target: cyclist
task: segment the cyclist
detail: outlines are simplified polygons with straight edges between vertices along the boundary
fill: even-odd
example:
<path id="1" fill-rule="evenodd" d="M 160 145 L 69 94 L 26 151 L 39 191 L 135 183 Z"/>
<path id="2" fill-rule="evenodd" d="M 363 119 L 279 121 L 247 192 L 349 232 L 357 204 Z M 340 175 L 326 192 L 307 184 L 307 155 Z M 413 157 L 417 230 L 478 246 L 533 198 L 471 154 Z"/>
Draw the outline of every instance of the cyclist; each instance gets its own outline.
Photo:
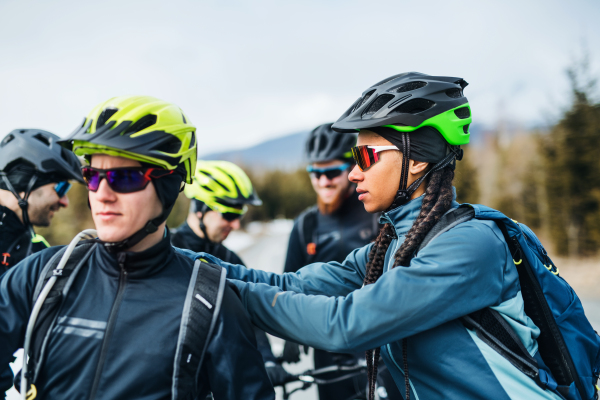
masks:
<path id="1" fill-rule="evenodd" d="M 47 131 L 36 129 L 16 129 L 6 135 L 0 143 L 0 275 L 29 255 L 50 246 L 43 237 L 35 233 L 33 226 L 49 226 L 54 215 L 60 208 L 69 206 L 67 194 L 71 186 L 70 179 L 83 183 L 79 161 L 75 155 L 57 144 L 59 137 Z"/>
<path id="2" fill-rule="evenodd" d="M 356 135 L 340 133 L 331 129 L 332 123 L 317 126 L 306 139 L 305 156 L 309 164 L 307 168 L 311 178 L 311 183 L 317 196 L 317 204 L 303 212 L 296 220 L 290 235 L 284 271 L 295 273 L 302 267 L 311 263 L 333 261 L 342 262 L 351 251 L 367 244 L 375 238 L 379 229 L 378 214 L 370 214 L 366 212 L 355 190 L 357 186 L 348 180 L 348 175 L 354 164 L 351 151 L 356 142 Z M 334 383 L 318 386 L 319 398 L 325 400 L 347 399 L 366 387 L 366 375 Z M 332 353 L 315 348 L 313 355 L 315 368 L 321 368 L 337 364 L 353 364 L 364 356 L 364 351 L 352 354 Z M 300 361 L 300 353 L 299 344 L 286 340 L 282 360 L 291 363 Z M 329 374 L 323 379 L 333 379 L 346 374 L 342 371 Z"/>
<path id="3" fill-rule="evenodd" d="M 349 175 L 367 212 L 383 212 L 381 219 L 385 224 L 375 242 L 353 252 L 341 263 L 315 263 L 292 274 L 277 275 L 223 263 L 242 295 L 243 302 L 257 326 L 281 337 L 332 351 L 367 350 L 370 387 L 375 380 L 377 365 L 373 363 L 380 352 L 398 387 L 412 399 L 557 399 L 563 398 L 539 385 L 461 323 L 459 318 L 487 307 L 495 309 L 511 327 L 525 349 L 533 356 L 537 356 L 537 338 L 540 331 L 525 314 L 516 267 L 502 233 L 494 222 L 475 219 L 460 224 L 436 237 L 427 247 L 417 251 L 425 236 L 445 212 L 458 206 L 452 184 L 456 159 L 463 158 L 459 146 L 468 143 L 471 112 L 463 90 L 467 83 L 461 78 L 420 74 L 412 72 L 392 76 L 367 89 L 332 127 L 338 131 L 359 132 L 357 146 L 352 150 L 357 164 Z"/>
<path id="4" fill-rule="evenodd" d="M 255 191 L 249 178 L 241 168 L 231 162 L 223 161 L 198 161 L 193 183 L 185 187 L 184 192 L 187 197 L 191 199 L 190 210 L 186 221 L 171 232 L 171 242 L 173 246 L 198 252 L 203 251 L 225 261 L 241 265 L 245 265 L 239 256 L 222 244 L 232 230 L 236 230 L 241 227 L 240 222 L 249 205 L 260 206 L 262 202 Z M 265 332 L 255 327 L 255 332 L 259 351 L 262 355 L 269 378 L 274 386 L 282 384 L 289 375 L 276 360 Z"/>
<path id="5" fill-rule="evenodd" d="M 208 339 L 203 363 L 189 375 L 177 374 L 177 360 L 191 363 L 194 350 L 184 349 L 190 356 L 175 358 L 180 336 L 202 327 L 181 316 L 189 308 L 213 309 L 203 296 L 186 297 L 193 271 L 197 271 L 191 262 L 172 247 L 165 223 L 183 183 L 191 183 L 196 160 L 195 128 L 178 106 L 147 96 L 124 96 L 110 99 L 94 108 L 81 125 L 63 144 L 91 163 L 82 170 L 89 192 L 89 203 L 99 239 L 88 243 L 92 247 L 81 260 L 81 266 L 59 308 L 53 329 L 49 329 L 44 358 L 28 377 L 37 391 L 37 398 L 139 399 L 202 398 L 211 391 L 215 399 L 274 399 L 274 394 L 255 342 L 251 324 L 234 291 L 225 284 L 221 302 L 213 307 L 220 310 Z M 13 351 L 22 344 L 26 323 L 31 312 L 33 291 L 42 269 L 61 248 L 53 247 L 30 257 L 4 275 L 0 282 L 0 364 L 6 370 Z M 189 382 L 191 393 L 175 393 L 183 381 Z M 1 379 L 0 390 L 9 389 L 11 380 Z M 197 302 L 183 308 L 187 298 Z"/>

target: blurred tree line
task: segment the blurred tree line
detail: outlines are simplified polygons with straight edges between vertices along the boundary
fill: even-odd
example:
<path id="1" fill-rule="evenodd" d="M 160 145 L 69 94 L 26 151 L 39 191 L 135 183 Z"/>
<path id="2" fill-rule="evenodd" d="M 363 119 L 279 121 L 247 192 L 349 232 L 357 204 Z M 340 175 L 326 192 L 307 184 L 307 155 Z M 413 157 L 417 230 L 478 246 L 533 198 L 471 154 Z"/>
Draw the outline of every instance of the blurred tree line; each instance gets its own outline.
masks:
<path id="1" fill-rule="evenodd" d="M 481 203 L 499 209 L 510 217 L 528 225 L 544 240 L 544 244 L 560 255 L 579 256 L 597 255 L 600 244 L 600 157 L 596 154 L 600 148 L 600 104 L 595 98 L 596 81 L 590 77 L 588 61 L 584 60 L 568 70 L 571 92 L 571 101 L 552 127 L 544 131 L 524 131 L 508 133 L 502 127 L 485 133 L 477 145 L 466 146 L 464 160 L 457 162 L 455 181 L 458 202 Z M 251 207 L 243 222 L 264 221 L 280 218 L 294 218 L 303 210 L 317 201 L 307 173 L 303 168 L 293 171 L 265 170 L 258 171 L 245 168 L 264 204 L 260 207 Z M 57 213 L 50 228 L 36 229 L 52 244 L 67 244 L 77 232 L 93 226 L 87 203 L 87 191 L 80 185 L 75 185 L 69 194 L 70 207 Z M 168 226 L 175 227 L 185 220 L 190 201 L 181 194 L 168 221 Z"/>

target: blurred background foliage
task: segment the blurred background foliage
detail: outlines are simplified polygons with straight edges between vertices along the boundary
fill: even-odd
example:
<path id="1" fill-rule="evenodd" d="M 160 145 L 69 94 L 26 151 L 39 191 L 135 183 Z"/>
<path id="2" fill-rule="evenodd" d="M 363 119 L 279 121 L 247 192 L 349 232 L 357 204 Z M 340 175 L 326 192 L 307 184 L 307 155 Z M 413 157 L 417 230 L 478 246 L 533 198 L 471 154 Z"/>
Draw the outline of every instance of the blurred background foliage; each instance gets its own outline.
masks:
<path id="1" fill-rule="evenodd" d="M 600 146 L 600 103 L 596 98 L 596 82 L 590 75 L 588 63 L 585 59 L 567 70 L 571 86 L 571 100 L 552 125 L 542 130 L 509 129 L 502 122 L 494 129 L 483 132 L 480 139 L 465 148 L 465 156 L 457 165 L 455 180 L 459 202 L 482 203 L 498 209 L 512 218 L 529 225 L 541 238 L 554 254 L 565 256 L 594 256 L 600 247 Z M 263 207 L 251 207 L 244 219 L 245 224 L 252 221 L 266 221 L 278 218 L 294 218 L 307 207 L 315 203 L 316 198 L 305 169 L 281 170 L 242 166 L 248 173 L 263 203 Z M 58 213 L 50 228 L 37 229 L 52 244 L 66 244 L 77 232 L 93 226 L 87 203 L 87 193 L 81 185 L 75 185 L 69 194 L 70 207 Z M 185 221 L 190 201 L 181 193 L 167 224 L 174 227 Z"/>

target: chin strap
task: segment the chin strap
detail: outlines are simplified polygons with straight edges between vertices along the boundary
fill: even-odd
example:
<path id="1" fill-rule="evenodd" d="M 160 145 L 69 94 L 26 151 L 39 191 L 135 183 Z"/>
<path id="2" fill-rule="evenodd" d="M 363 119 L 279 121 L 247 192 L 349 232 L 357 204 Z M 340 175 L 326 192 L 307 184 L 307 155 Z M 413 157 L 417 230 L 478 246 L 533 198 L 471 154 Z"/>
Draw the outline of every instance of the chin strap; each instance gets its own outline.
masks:
<path id="1" fill-rule="evenodd" d="M 30 232 L 32 238 L 35 237 L 35 233 L 29 219 L 28 214 L 28 198 L 37 179 L 37 175 L 34 174 L 30 179 L 25 192 L 25 196 L 22 198 L 12 185 L 5 172 L 0 172 L 0 175 L 6 186 L 13 194 L 18 200 L 18 204 L 22 211 L 22 217 L 23 223 Z"/>
<path id="2" fill-rule="evenodd" d="M 427 177 L 432 173 L 451 165 L 454 170 L 457 161 L 462 159 L 464 151 L 457 146 L 448 146 L 449 151 L 445 157 L 431 168 L 426 174 L 414 181 L 411 185 L 407 187 L 407 182 L 409 170 L 410 152 L 410 137 L 408 133 L 403 132 L 403 144 L 402 152 L 403 156 L 402 165 L 402 169 L 399 188 L 395 198 L 391 205 L 386 211 L 391 210 L 407 203 L 413 194 Z"/>
<path id="3" fill-rule="evenodd" d="M 148 235 L 156 232 L 161 224 L 166 220 L 174 206 L 174 202 L 169 208 L 163 210 L 163 212 L 157 217 L 147 222 L 145 226 L 129 237 L 119 242 L 110 242 L 100 241 L 110 253 L 116 253 L 125 251 L 138 243 Z"/>

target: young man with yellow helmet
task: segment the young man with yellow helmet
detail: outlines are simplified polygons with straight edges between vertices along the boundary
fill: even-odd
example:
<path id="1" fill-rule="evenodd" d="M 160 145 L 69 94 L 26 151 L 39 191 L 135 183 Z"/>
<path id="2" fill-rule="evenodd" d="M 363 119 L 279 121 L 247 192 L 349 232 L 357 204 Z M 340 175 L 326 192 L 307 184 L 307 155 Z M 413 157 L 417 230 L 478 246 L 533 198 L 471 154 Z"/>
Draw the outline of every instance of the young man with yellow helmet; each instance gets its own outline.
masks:
<path id="1" fill-rule="evenodd" d="M 30 384 L 28 398 L 129 399 L 174 399 L 203 398 L 211 391 L 215 400 L 252 399 L 274 399 L 274 394 L 258 351 L 251 325 L 239 299 L 223 278 L 211 287 L 199 262 L 190 262 L 172 246 L 165 222 L 184 183 L 191 183 L 196 161 L 195 128 L 177 105 L 146 96 L 126 96 L 111 99 L 97 106 L 63 145 L 88 160 L 89 165 L 83 168 L 83 176 L 89 190 L 89 203 L 99 239 L 83 242 L 70 255 L 76 266 L 70 269 L 53 266 L 65 247 L 53 247 L 28 258 L 4 275 L 0 281 L 0 363 L 7 370 L 13 351 L 23 345 L 26 325 L 38 292 L 36 286 L 44 286 L 44 277 L 57 276 L 54 282 L 67 282 L 59 292 L 51 291 L 44 303 L 44 307 L 59 306 L 50 318 L 43 319 L 43 308 L 35 328 L 25 378 Z M 214 290 L 216 301 L 210 302 L 196 290 L 203 281 Z M 202 341 L 189 343 L 185 340 L 195 331 L 208 332 Z M 200 311 L 213 316 L 205 320 L 191 318 Z M 9 389 L 11 381 L 2 379 L 0 390 Z"/>

